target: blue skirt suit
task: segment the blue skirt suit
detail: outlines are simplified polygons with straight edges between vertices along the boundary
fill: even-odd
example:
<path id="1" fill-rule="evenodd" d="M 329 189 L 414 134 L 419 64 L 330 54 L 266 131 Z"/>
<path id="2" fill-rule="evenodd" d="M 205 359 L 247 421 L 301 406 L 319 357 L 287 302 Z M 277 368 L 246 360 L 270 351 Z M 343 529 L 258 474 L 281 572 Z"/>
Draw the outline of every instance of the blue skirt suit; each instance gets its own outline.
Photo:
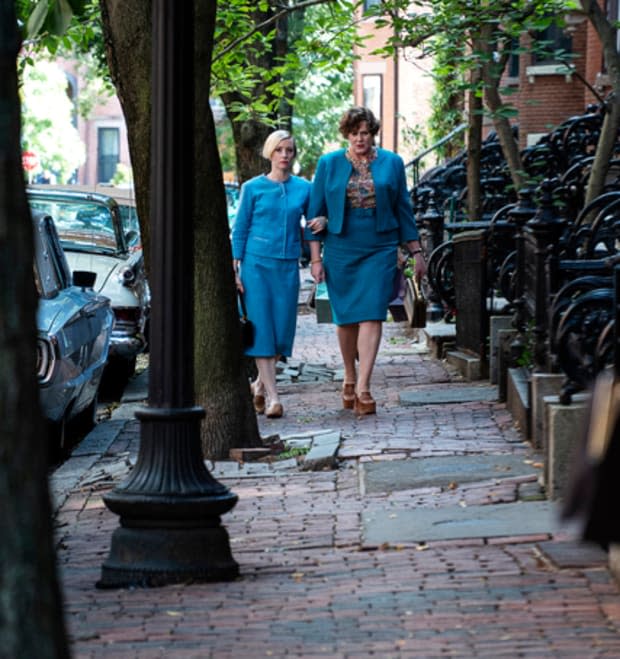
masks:
<path id="1" fill-rule="evenodd" d="M 242 185 L 239 205 L 231 236 L 233 258 L 241 261 L 240 276 L 245 291 L 244 296 L 248 317 L 255 325 L 255 340 L 253 346 L 245 350 L 246 355 L 256 357 L 291 356 L 295 336 L 299 287 L 299 259 L 301 252 L 301 219 L 305 214 L 309 203 L 310 183 L 302 178 L 291 176 L 284 182 L 275 182 L 261 174 Z"/>
<path id="2" fill-rule="evenodd" d="M 306 240 L 323 240 L 323 261 L 326 281 L 335 324 L 344 325 L 374 320 L 385 321 L 392 293 L 397 264 L 397 248 L 399 244 L 420 239 L 407 189 L 403 160 L 399 156 L 387 150 L 377 149 L 376 158 L 369 164 L 374 186 L 374 207 L 366 208 L 352 207 L 347 197 L 347 186 L 353 172 L 353 167 L 342 149 L 319 158 L 307 216 L 309 220 L 322 214 L 328 218 L 326 229 L 319 235 L 306 230 Z"/>

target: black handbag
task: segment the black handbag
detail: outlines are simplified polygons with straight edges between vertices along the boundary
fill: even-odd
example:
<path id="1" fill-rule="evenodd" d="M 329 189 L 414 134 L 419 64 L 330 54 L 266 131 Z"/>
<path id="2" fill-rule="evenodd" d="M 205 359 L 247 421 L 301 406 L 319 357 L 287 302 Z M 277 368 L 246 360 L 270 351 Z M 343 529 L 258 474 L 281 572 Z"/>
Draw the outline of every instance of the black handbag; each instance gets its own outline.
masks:
<path id="1" fill-rule="evenodd" d="M 244 349 L 252 347 L 255 339 L 255 327 L 251 320 L 248 319 L 247 312 L 243 295 L 239 290 L 238 295 L 239 306 L 241 311 L 239 321 L 240 319 L 240 324 L 242 343 Z"/>
<path id="2" fill-rule="evenodd" d="M 426 325 L 427 301 L 423 291 L 419 283 L 415 276 L 406 279 L 406 288 L 404 301 L 404 305 L 406 312 L 409 326 L 413 328 L 424 328 Z"/>

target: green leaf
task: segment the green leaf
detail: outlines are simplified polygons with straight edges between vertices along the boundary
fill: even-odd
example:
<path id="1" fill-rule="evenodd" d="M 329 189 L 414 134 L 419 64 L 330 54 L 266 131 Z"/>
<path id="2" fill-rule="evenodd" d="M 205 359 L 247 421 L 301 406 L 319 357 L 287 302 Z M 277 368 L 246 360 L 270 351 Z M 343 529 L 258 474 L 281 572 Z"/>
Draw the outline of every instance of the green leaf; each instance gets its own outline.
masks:
<path id="1" fill-rule="evenodd" d="M 55 0 L 55 1 L 52 7 L 52 13 L 50 17 L 50 30 L 53 34 L 62 35 L 66 32 L 71 22 L 73 15 L 73 11 L 68 1 L 69 0 Z"/>
<path id="2" fill-rule="evenodd" d="M 28 39 L 32 39 L 39 34 L 46 20 L 48 11 L 48 0 L 40 0 L 35 6 L 27 22 L 27 28 L 26 33 Z"/>

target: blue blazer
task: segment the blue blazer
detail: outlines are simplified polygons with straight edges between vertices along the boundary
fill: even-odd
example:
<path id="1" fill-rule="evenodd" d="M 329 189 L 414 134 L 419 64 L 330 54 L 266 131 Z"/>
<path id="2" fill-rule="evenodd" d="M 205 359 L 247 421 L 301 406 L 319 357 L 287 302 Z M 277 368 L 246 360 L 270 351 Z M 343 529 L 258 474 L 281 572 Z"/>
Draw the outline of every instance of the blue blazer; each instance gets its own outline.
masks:
<path id="1" fill-rule="evenodd" d="M 377 231 L 384 232 L 398 229 L 400 243 L 420 239 L 407 187 L 404 165 L 401 157 L 393 152 L 379 148 L 375 160 L 371 162 L 370 167 L 375 187 L 376 201 Z M 346 208 L 346 188 L 353 169 L 345 154 L 344 148 L 322 156 L 319 160 L 312 187 L 307 217 L 311 219 L 322 214 L 328 218 L 328 232 L 338 234 L 342 232 Z M 313 234 L 307 229 L 305 236 L 307 240 L 321 240 L 320 234 Z"/>
<path id="2" fill-rule="evenodd" d="M 296 176 L 291 176 L 283 183 L 272 181 L 263 174 L 246 181 L 241 188 L 239 205 L 231 236 L 233 258 L 242 260 L 246 253 L 261 256 L 282 259 L 298 259 L 301 251 L 301 217 L 306 215 L 311 185 L 309 181 Z"/>

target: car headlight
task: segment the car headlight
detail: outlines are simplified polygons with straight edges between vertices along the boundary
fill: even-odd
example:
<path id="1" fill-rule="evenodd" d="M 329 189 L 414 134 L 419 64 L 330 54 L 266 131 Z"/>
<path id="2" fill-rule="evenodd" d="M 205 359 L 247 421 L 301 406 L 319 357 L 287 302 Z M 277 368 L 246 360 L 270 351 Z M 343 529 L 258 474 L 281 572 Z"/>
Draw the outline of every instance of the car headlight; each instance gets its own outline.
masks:
<path id="1" fill-rule="evenodd" d="M 125 267 L 120 270 L 119 274 L 119 278 L 122 284 L 126 286 L 131 286 L 135 282 L 136 276 L 135 270 L 131 267 Z"/>
<path id="2" fill-rule="evenodd" d="M 53 343 L 48 338 L 38 337 L 37 342 L 37 348 L 36 363 L 37 375 L 40 384 L 45 384 L 49 382 L 54 372 L 56 361 L 56 354 Z"/>

